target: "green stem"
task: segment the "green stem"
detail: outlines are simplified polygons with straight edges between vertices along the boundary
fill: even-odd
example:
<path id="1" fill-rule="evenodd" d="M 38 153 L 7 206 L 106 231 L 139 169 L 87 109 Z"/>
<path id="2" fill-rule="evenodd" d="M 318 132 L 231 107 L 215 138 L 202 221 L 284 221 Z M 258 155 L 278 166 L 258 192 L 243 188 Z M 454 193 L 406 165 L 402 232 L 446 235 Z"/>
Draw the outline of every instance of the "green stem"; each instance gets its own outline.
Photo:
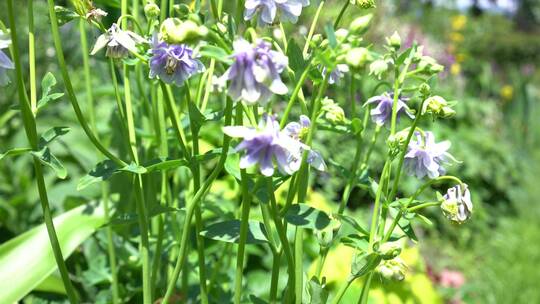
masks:
<path id="1" fill-rule="evenodd" d="M 414 212 L 427 207 L 438 206 L 442 203 L 438 202 L 427 202 L 429 203 L 425 203 L 412 207 L 408 208 L 407 211 L 408 212 Z"/>
<path id="2" fill-rule="evenodd" d="M 179 242 L 180 246 L 179 252 L 174 270 L 169 281 L 165 295 L 163 299 L 162 303 L 168 303 L 176 285 L 177 280 L 185 262 L 185 259 L 187 255 L 187 249 L 191 224 L 191 220 L 193 216 L 195 207 L 198 205 L 210 187 L 213 182 L 218 176 L 220 174 L 228 154 L 230 142 L 230 137 L 224 135 L 222 152 L 219 161 L 215 168 L 205 181 L 200 189 L 196 193 L 190 202 L 186 206 L 186 214 L 181 237 Z M 225 113 L 225 125 L 227 126 L 231 124 L 232 101 L 228 98 Z"/>
<path id="3" fill-rule="evenodd" d="M 310 27 L 306 41 L 303 49 L 303 53 L 304 59 L 307 55 L 309 50 L 311 40 L 313 36 L 319 17 L 325 3 L 325 0 L 321 1 L 318 7 L 313 20 Z"/>
<path id="4" fill-rule="evenodd" d="M 178 140 L 179 146 L 180 144 L 180 149 L 184 157 L 189 158 L 190 154 L 186 147 L 182 129 L 177 114 L 176 108 L 172 100 L 172 96 L 167 88 L 166 84 L 160 81 L 160 85 L 163 93 L 165 103 L 170 120 Z"/>
<path id="5" fill-rule="evenodd" d="M 350 176 L 342 197 L 338 211 L 338 214 L 342 215 L 344 211 L 352 190 L 356 182 L 358 166 L 359 164 L 361 153 L 363 141 L 361 135 L 357 137 L 357 142 L 355 154 L 353 161 L 351 165 Z"/>
<path id="6" fill-rule="evenodd" d="M 341 300 L 347 290 L 350 286 L 352 282 L 353 282 L 355 278 L 353 277 L 349 277 L 346 282 L 342 285 L 332 302 L 332 304 L 338 304 Z"/>
<path id="7" fill-rule="evenodd" d="M 364 282 L 361 292 L 358 302 L 358 304 L 363 304 L 367 303 L 370 289 L 371 282 L 374 275 L 373 271 L 368 274 L 368 276 Z"/>
<path id="8" fill-rule="evenodd" d="M 27 5 L 28 7 L 28 25 L 29 29 L 28 38 L 29 65 L 30 89 L 30 101 L 32 114 L 36 117 L 37 111 L 37 96 L 36 83 L 35 50 L 34 18 L 33 5 L 33 1 L 29 1 Z"/>
<path id="9" fill-rule="evenodd" d="M 112 298 L 113 304 L 120 303 L 120 299 L 118 285 L 118 277 L 116 259 L 116 254 L 113 235 L 113 231 L 111 225 L 108 225 L 106 230 L 107 242 L 107 247 L 112 281 L 111 284 L 113 299 Z M 107 184 L 103 184 L 102 189 L 102 197 L 104 212 L 105 220 L 107 223 L 110 222 L 110 217 L 109 196 L 107 188 Z"/>
<path id="10" fill-rule="evenodd" d="M 344 14 L 350 3 L 350 1 L 346 0 L 344 5 L 339 13 L 339 14 L 333 25 L 334 29 L 337 29 L 342 18 Z"/>
<path id="11" fill-rule="evenodd" d="M 324 267 L 325 262 L 329 252 L 329 247 L 321 247 L 320 250 L 320 255 L 319 253 L 320 258 L 318 263 L 317 266 L 316 272 L 315 274 L 316 276 L 320 281 L 321 277 L 322 271 Z"/>
<path id="12" fill-rule="evenodd" d="M 374 207 L 372 215 L 370 232 L 369 241 L 369 250 L 372 250 L 374 242 L 377 229 L 377 224 L 379 216 L 379 212 L 382 192 L 384 180 L 385 180 L 389 170 L 390 162 L 391 162 L 388 157 L 381 174 L 377 191 L 376 196 Z"/>
<path id="13" fill-rule="evenodd" d="M 69 274 L 63 257 L 61 249 L 55 229 L 50 208 L 43 172 L 42 166 L 38 159 L 34 157 L 33 162 L 41 205 L 45 224 L 51 245 L 54 257 L 58 267 L 68 298 L 71 303 L 78 303 L 79 301 L 72 284 L 69 278 Z M 33 116 L 31 107 L 26 96 L 18 47 L 18 39 L 13 6 L 13 0 L 8 0 L 7 3 L 9 20 L 11 32 L 11 37 L 13 45 L 13 59 L 15 67 L 16 79 L 19 98 L 19 104 L 21 109 L 26 135 L 33 150 L 37 150 L 38 143 L 35 118 Z"/>
<path id="14" fill-rule="evenodd" d="M 302 88 L 302 86 L 307 77 L 308 76 L 311 65 L 311 59 L 305 69 L 302 73 L 297 83 L 296 84 L 292 94 L 291 95 L 289 101 L 283 114 L 282 118 L 280 122 L 280 128 L 282 128 L 286 125 L 288 118 L 290 112 L 295 102 L 298 97 L 298 95 Z"/>
<path id="15" fill-rule="evenodd" d="M 55 10 L 54 0 L 48 0 L 48 6 L 51 24 L 51 29 L 57 57 L 62 76 L 67 93 L 79 123 L 87 136 L 94 145 L 101 153 L 121 167 L 128 165 L 126 163 L 114 155 L 101 144 L 88 125 L 80 108 L 68 72 L 62 48 L 57 18 Z"/>

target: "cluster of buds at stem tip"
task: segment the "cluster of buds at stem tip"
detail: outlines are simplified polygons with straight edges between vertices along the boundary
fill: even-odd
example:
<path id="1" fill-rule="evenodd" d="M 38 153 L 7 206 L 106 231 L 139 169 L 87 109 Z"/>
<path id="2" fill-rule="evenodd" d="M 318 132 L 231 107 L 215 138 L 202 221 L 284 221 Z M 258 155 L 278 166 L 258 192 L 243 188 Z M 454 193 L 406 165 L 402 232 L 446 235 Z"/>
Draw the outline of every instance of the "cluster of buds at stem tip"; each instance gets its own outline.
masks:
<path id="1" fill-rule="evenodd" d="M 384 260 L 391 260 L 397 257 L 401 253 L 402 249 L 400 245 L 395 242 L 387 242 L 375 248 L 376 250 Z"/>
<path id="2" fill-rule="evenodd" d="M 350 0 L 350 2 L 352 5 L 356 5 L 363 9 L 369 9 L 374 8 L 376 7 L 375 2 L 374 0 Z"/>
<path id="3" fill-rule="evenodd" d="M 401 38 L 397 31 L 395 31 L 390 37 L 386 37 L 386 41 L 388 46 L 395 50 L 396 50 L 400 49 L 401 45 Z"/>
<path id="4" fill-rule="evenodd" d="M 371 61 L 372 57 L 368 49 L 363 47 L 356 47 L 351 49 L 346 53 L 345 58 L 346 63 L 351 67 L 356 68 L 361 68 L 365 66 L 367 62 Z"/>
<path id="5" fill-rule="evenodd" d="M 427 113 L 431 114 L 436 117 L 447 118 L 454 116 L 456 112 L 452 109 L 448 103 L 443 97 L 439 96 L 433 96 L 426 99 L 423 104 L 421 112 L 423 115 Z"/>
<path id="6" fill-rule="evenodd" d="M 466 184 L 457 185 L 447 190 L 447 192 L 440 200 L 442 201 L 441 205 L 441 209 L 444 215 L 450 220 L 459 224 L 461 224 L 471 217 L 473 210 L 473 205 L 471 200 L 471 196 L 468 188 Z"/>
<path id="7" fill-rule="evenodd" d="M 200 39 L 204 37 L 208 34 L 208 29 L 202 25 L 198 25 L 196 21 L 191 20 L 187 20 L 183 21 L 178 18 L 169 18 L 164 20 L 160 28 L 160 39 L 170 44 L 192 43 L 196 43 Z"/>
<path id="8" fill-rule="evenodd" d="M 376 273 L 377 272 L 384 278 L 390 280 L 401 281 L 405 278 L 405 274 L 407 267 L 405 263 L 400 258 L 396 257 L 396 258 L 389 260 L 385 260 L 380 263 L 376 269 Z"/>
<path id="9" fill-rule="evenodd" d="M 156 18 L 160 16 L 160 9 L 158 5 L 153 1 L 152 0 L 148 0 L 145 6 L 144 7 L 144 12 L 146 17 L 150 19 L 152 19 Z"/>

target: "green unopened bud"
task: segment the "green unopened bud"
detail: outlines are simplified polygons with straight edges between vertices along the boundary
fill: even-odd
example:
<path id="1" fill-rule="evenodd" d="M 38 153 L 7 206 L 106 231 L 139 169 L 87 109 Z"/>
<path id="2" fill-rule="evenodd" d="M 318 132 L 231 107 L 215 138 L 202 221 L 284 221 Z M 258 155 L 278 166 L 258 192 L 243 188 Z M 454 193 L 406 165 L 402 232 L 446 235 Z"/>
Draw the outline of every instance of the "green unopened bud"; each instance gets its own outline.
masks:
<path id="1" fill-rule="evenodd" d="M 368 49 L 361 47 L 357 47 L 349 50 L 346 55 L 345 60 L 348 65 L 355 68 L 359 68 L 364 66 L 370 59 L 371 61 L 371 56 Z"/>
<path id="2" fill-rule="evenodd" d="M 387 242 L 382 245 L 378 248 L 378 252 L 379 252 L 383 259 L 388 260 L 394 259 L 396 257 L 400 254 L 402 249 L 399 245 L 395 243 L 391 243 Z"/>
<path id="3" fill-rule="evenodd" d="M 399 34 L 398 34 L 396 30 L 392 35 L 392 36 L 386 38 L 387 44 L 395 49 L 399 49 L 401 46 L 401 38 Z"/>
<path id="4" fill-rule="evenodd" d="M 174 12 L 175 10 L 176 15 L 182 17 L 187 15 L 191 12 L 190 8 L 187 4 L 181 3 L 183 4 L 176 4 L 173 6 Z"/>
<path id="5" fill-rule="evenodd" d="M 432 96 L 425 100 L 422 109 L 422 115 L 428 113 L 441 117 L 446 118 L 452 117 L 456 112 L 450 107 L 448 103 L 443 97 L 439 96 Z"/>
<path id="6" fill-rule="evenodd" d="M 426 83 L 422 83 L 419 87 L 419 89 L 420 93 L 424 96 L 429 96 L 431 94 L 431 90 L 430 86 Z"/>
<path id="7" fill-rule="evenodd" d="M 405 129 L 395 133 L 394 135 L 390 135 L 387 140 L 387 144 L 391 152 L 392 151 L 396 151 L 396 154 L 397 153 L 402 150 L 406 142 L 408 135 L 409 131 L 409 127 Z"/>
<path id="8" fill-rule="evenodd" d="M 150 1 L 145 5 L 144 10 L 145 16 L 150 19 L 156 18 L 160 16 L 160 9 L 158 5 L 153 2 L 150 2 Z"/>
<path id="9" fill-rule="evenodd" d="M 352 21 L 349 28 L 352 33 L 357 34 L 361 34 L 365 32 L 368 28 L 373 17 L 373 14 L 369 14 L 362 16 L 358 17 Z"/>
<path id="10" fill-rule="evenodd" d="M 360 8 L 367 9 L 374 8 L 376 7 L 375 2 L 374 0 L 350 0 L 350 2 L 351 4 L 359 6 Z"/>
<path id="11" fill-rule="evenodd" d="M 388 65 L 386 61 L 386 60 L 381 59 L 373 61 L 370 65 L 370 70 L 369 74 L 372 75 L 376 76 L 379 79 L 381 79 L 382 75 L 388 70 Z"/>
<path id="12" fill-rule="evenodd" d="M 195 22 L 191 20 L 183 21 L 177 18 L 167 18 L 162 24 L 160 29 L 160 33 L 161 39 L 171 44 L 190 43 L 195 42 L 208 34 L 208 29 L 204 26 L 198 26 Z"/>
<path id="13" fill-rule="evenodd" d="M 429 56 L 422 56 L 418 64 L 417 68 L 422 71 L 429 74 L 434 74 L 442 72 L 444 70 L 444 66 L 441 65 L 437 63 L 437 61 L 433 58 Z"/>
<path id="14" fill-rule="evenodd" d="M 377 268 L 376 271 L 384 278 L 390 280 L 402 281 L 405 277 L 405 272 L 407 268 L 406 264 L 402 260 L 398 258 L 393 258 L 395 259 L 383 261 Z"/>
<path id="15" fill-rule="evenodd" d="M 322 111 L 325 112 L 325 118 L 331 122 L 335 124 L 345 123 L 345 114 L 343 109 L 331 99 L 327 98 L 325 98 L 322 102 Z"/>
<path id="16" fill-rule="evenodd" d="M 322 35 L 320 34 L 316 34 L 312 36 L 311 43 L 317 44 L 316 45 L 321 43 L 323 39 Z"/>
<path id="17" fill-rule="evenodd" d="M 337 41 L 342 42 L 346 39 L 349 34 L 349 31 L 346 29 L 341 28 L 335 31 L 335 36 L 337 40 Z"/>

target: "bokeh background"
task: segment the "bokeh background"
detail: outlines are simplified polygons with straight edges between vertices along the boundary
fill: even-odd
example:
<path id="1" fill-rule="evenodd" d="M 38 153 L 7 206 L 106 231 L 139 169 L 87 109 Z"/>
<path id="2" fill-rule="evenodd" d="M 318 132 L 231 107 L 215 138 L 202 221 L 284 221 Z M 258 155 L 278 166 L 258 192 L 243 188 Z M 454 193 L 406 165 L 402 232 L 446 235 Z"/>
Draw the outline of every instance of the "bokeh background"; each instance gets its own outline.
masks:
<path id="1" fill-rule="evenodd" d="M 416 41 L 425 46 L 424 51 L 446 67 L 433 89 L 437 94 L 458 102 L 454 119 L 442 121 L 423 127 L 432 129 L 438 136 L 452 141 L 451 153 L 464 163 L 452 167 L 449 172 L 465 180 L 472 190 L 475 210 L 473 218 L 464 225 L 450 224 L 436 208 L 426 210 L 433 221 L 417 227 L 419 244 L 409 244 L 404 254 L 409 268 L 406 280 L 400 283 L 378 283 L 371 300 L 375 303 L 540 303 L 540 223 L 540 108 L 540 0 L 486 0 L 396 1 L 377 1 L 372 25 L 365 38 L 377 47 L 383 44 L 384 38 L 397 29 L 406 47 Z M 71 176 L 65 180 L 58 180 L 51 173 L 47 178 L 54 212 L 59 213 L 99 196 L 99 188 L 77 192 L 76 183 L 97 161 L 98 157 L 77 124 L 67 100 L 61 98 L 39 116 L 40 129 L 58 125 L 71 125 L 73 130 L 54 146 L 55 154 L 62 160 Z M 0 161 L 0 243 L 41 223 L 41 212 L 28 158 L 21 157 Z M 74 271 L 99 303 L 106 298 L 107 289 L 106 262 L 94 258 L 104 239 L 101 230 L 69 259 L 70 264 L 84 265 Z M 17 100 L 14 85 L 0 89 L 0 151 L 25 145 L 26 141 L 18 112 L 12 109 Z M 92 58 L 98 129 L 105 132 L 116 124 L 110 113 L 114 103 L 114 92 L 107 75 L 107 62 Z M 35 1 L 38 76 L 50 71 L 60 79 L 49 29 L 46 1 Z M 344 187 L 337 168 L 331 166 L 329 173 L 318 176 L 310 199 L 322 208 L 335 209 Z M 72 71 L 71 76 L 82 101 L 85 97 L 77 21 L 63 26 L 65 53 Z M 351 252 L 347 247 L 338 247 L 328 258 L 324 272 L 332 289 L 348 276 Z M 318 148 L 327 159 L 339 161 L 352 159 L 354 142 L 328 135 L 320 140 Z M 370 213 L 370 201 L 365 190 L 358 188 L 353 191 L 349 205 L 360 220 Z M 122 281 L 137 280 L 128 258 L 136 253 L 136 248 L 124 245 L 119 237 L 121 277 Z M 304 35 L 319 2 L 313 0 L 297 25 L 287 28 L 300 36 Z M 266 270 L 258 268 L 256 256 L 263 253 L 252 250 L 247 273 L 248 282 L 256 282 Z M 330 22 L 338 15 L 342 1 L 328 0 L 321 22 Z M 49 292 L 34 292 L 24 300 L 28 303 L 52 302 L 57 298 Z M 363 79 L 359 88 L 359 103 L 369 99 L 374 80 Z M 343 87 L 337 86 L 329 95 L 347 110 Z M 367 12 L 351 7 L 341 25 L 346 28 L 353 18 Z M 110 12 L 117 10 L 117 1 L 95 0 L 97 6 Z M 23 30 L 26 23 L 25 1 L 15 1 L 21 13 L 17 21 Z M 344 303 L 352 303 L 361 289 L 359 282 L 347 294 Z M 411 179 L 405 179 L 403 193 L 411 193 L 418 185 Z M 376 153 L 370 166 L 376 172 L 380 172 L 382 157 Z M 7 21 L 5 3 L 0 2 L 0 19 Z M 231 183 L 224 181 L 218 183 L 226 192 Z M 318 249 L 314 246 L 306 252 L 315 257 Z M 119 233 L 130 234 L 123 228 L 118 228 Z M 90 33 L 91 42 L 99 33 Z M 219 138 L 219 134 L 206 134 L 210 137 Z M 382 141 L 377 149 L 381 150 L 385 147 Z"/>

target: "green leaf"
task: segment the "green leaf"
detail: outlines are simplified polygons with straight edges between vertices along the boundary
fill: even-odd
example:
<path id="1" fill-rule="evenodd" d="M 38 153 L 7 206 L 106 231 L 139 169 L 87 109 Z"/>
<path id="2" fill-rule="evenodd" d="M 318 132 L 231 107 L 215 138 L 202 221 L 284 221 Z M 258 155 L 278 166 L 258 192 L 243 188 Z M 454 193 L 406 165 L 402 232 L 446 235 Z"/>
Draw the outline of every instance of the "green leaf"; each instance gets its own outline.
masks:
<path id="1" fill-rule="evenodd" d="M 45 147 L 38 151 L 34 151 L 30 152 L 31 154 L 37 158 L 43 164 L 51 168 L 56 173 L 57 177 L 61 179 L 65 179 L 67 176 L 67 171 L 60 161 L 52 154 L 49 148 L 50 147 Z"/>
<path id="2" fill-rule="evenodd" d="M 196 133 L 198 132 L 206 120 L 206 117 L 204 116 L 193 102 L 189 102 L 191 103 L 188 103 L 189 117 L 192 128 L 194 129 Z"/>
<path id="3" fill-rule="evenodd" d="M 125 213 L 116 216 L 111 220 L 110 225 L 123 225 L 134 224 L 138 222 L 138 213 Z M 160 205 L 156 205 L 155 207 L 149 210 L 148 215 L 149 218 L 165 213 L 182 211 L 184 209 L 178 209 L 173 207 Z"/>
<path id="4" fill-rule="evenodd" d="M 61 26 L 75 19 L 81 17 L 76 13 L 66 8 L 61 6 L 55 6 L 55 10 L 57 17 L 59 26 Z"/>
<path id="5" fill-rule="evenodd" d="M 349 247 L 351 247 L 361 251 L 362 252 L 366 252 L 368 251 L 369 243 L 369 236 L 367 235 L 363 235 L 351 234 L 344 237 L 340 240 L 343 244 Z"/>
<path id="6" fill-rule="evenodd" d="M 288 43 L 287 54 L 289 61 L 289 66 L 295 73 L 296 78 L 298 80 L 300 76 L 308 65 L 307 61 L 304 59 L 302 51 L 294 39 L 290 39 Z"/>
<path id="7" fill-rule="evenodd" d="M 30 148 L 14 148 L 2 153 L 0 153 L 0 160 L 7 156 L 15 156 L 19 155 L 32 151 L 32 149 Z"/>
<path id="8" fill-rule="evenodd" d="M 241 222 L 238 220 L 228 220 L 230 221 L 219 222 L 215 224 L 209 225 L 205 230 L 201 231 L 201 235 L 214 240 L 233 243 L 238 243 L 240 238 L 240 226 Z M 262 222 L 251 220 L 250 219 L 249 224 L 247 237 L 246 244 L 260 244 L 268 242 L 266 230 Z"/>
<path id="9" fill-rule="evenodd" d="M 40 109 L 50 102 L 50 101 L 58 99 L 64 95 L 64 93 L 51 93 L 52 88 L 57 84 L 56 78 L 54 76 L 51 72 L 47 72 L 47 73 L 43 78 L 41 84 L 42 94 L 40 99 L 37 104 L 37 108 Z"/>
<path id="10" fill-rule="evenodd" d="M 371 253 L 365 253 L 356 255 L 353 261 L 351 268 L 351 274 L 356 277 L 362 276 L 376 268 L 379 264 L 383 258 L 378 254 L 373 252 Z"/>
<path id="11" fill-rule="evenodd" d="M 284 217 L 285 221 L 292 225 L 297 226 L 304 228 L 311 229 L 322 230 L 327 227 L 330 223 L 330 217 L 326 213 L 322 211 L 309 206 L 305 204 L 295 204 L 288 209 Z"/>
<path id="12" fill-rule="evenodd" d="M 77 186 L 77 190 L 79 191 L 87 187 L 92 184 L 106 180 L 116 173 L 118 168 L 114 162 L 110 160 L 106 160 L 97 164 L 95 168 L 93 169 L 86 175 L 80 179 Z"/>
<path id="13" fill-rule="evenodd" d="M 237 153 L 233 153 L 235 154 L 230 154 L 228 155 L 226 160 L 224 166 L 225 171 L 234 177 L 239 181 L 241 180 L 241 177 L 239 165 L 239 157 Z"/>
<path id="14" fill-rule="evenodd" d="M 335 32 L 333 27 L 332 24 L 329 23 L 325 25 L 324 29 L 327 36 L 328 41 L 331 48 L 335 48 L 337 45 L 337 40 L 335 36 Z"/>
<path id="15" fill-rule="evenodd" d="M 402 218 L 398 221 L 398 225 L 400 228 L 412 241 L 417 242 L 418 240 L 416 235 L 412 227 L 411 223 L 408 219 Z"/>
<path id="16" fill-rule="evenodd" d="M 154 171 L 165 170 L 176 168 L 182 166 L 187 166 L 188 164 L 186 160 L 182 159 L 181 159 L 160 158 L 152 160 L 147 164 L 145 165 L 146 169 L 146 173 L 149 173 Z"/>
<path id="17" fill-rule="evenodd" d="M 57 268 L 45 226 L 42 224 L 0 245 L 0 289 L 0 303 L 16 303 L 50 276 Z M 99 227 L 105 222 L 101 206 L 84 205 L 67 212 L 55 218 L 54 222 L 60 245 L 64 258 L 66 258 Z"/>
<path id="18" fill-rule="evenodd" d="M 34 291 L 49 292 L 60 294 L 66 294 L 65 288 L 63 284 L 63 282 L 59 274 L 60 273 L 54 273 L 49 276 L 37 286 L 33 289 Z"/>
<path id="19" fill-rule="evenodd" d="M 367 230 L 360 226 L 360 224 L 353 218 L 347 215 L 341 214 L 335 214 L 334 216 L 338 218 L 339 220 L 348 224 L 354 228 L 357 231 L 364 235 L 369 235 L 369 233 Z"/>
<path id="20" fill-rule="evenodd" d="M 231 64 L 233 62 L 232 61 L 228 53 L 223 49 L 219 47 L 211 45 L 205 45 L 200 48 L 199 53 L 202 57 L 205 57 L 214 59 L 217 61 L 222 62 L 227 64 Z"/>
<path id="21" fill-rule="evenodd" d="M 49 129 L 43 133 L 42 134 L 39 140 L 38 146 L 40 150 L 41 149 L 43 148 L 58 137 L 62 136 L 66 134 L 70 131 L 69 127 L 62 126 L 60 127 L 54 127 Z"/>
<path id="22" fill-rule="evenodd" d="M 132 163 L 128 165 L 117 170 L 121 171 L 130 172 L 136 174 L 143 174 L 147 172 L 147 170 L 145 167 L 138 165 L 134 163 Z"/>
<path id="23" fill-rule="evenodd" d="M 308 298 L 305 303 L 314 304 L 323 304 L 327 303 L 329 294 L 328 290 L 325 289 L 325 285 L 324 287 L 319 281 L 314 275 L 307 283 Z"/>

